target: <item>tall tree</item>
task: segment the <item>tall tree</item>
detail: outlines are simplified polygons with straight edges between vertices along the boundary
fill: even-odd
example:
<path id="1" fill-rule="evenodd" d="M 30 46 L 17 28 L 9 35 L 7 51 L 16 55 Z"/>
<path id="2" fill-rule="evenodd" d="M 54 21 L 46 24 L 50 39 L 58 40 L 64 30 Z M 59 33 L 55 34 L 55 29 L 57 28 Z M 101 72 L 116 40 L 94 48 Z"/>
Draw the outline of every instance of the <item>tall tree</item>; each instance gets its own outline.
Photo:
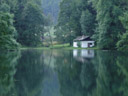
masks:
<path id="1" fill-rule="evenodd" d="M 28 0 L 21 1 L 19 0 L 18 5 L 17 11 L 16 14 L 16 18 L 15 18 L 16 20 L 15 25 L 18 32 L 18 39 L 17 37 L 18 43 L 19 41 L 22 45 L 29 46 L 36 46 L 40 44 L 41 42 L 41 38 L 43 35 L 44 20 L 44 16 L 42 12 L 41 5 L 40 6 L 41 1 L 39 0 L 32 0 L 26 1 Z"/>
<path id="2" fill-rule="evenodd" d="M 94 35 L 95 27 L 95 19 L 94 15 L 93 15 L 87 10 L 85 11 L 83 11 L 81 17 L 80 21 L 81 25 L 82 30 L 81 28 L 82 31 L 82 34 L 85 35 L 91 36 Z"/>
<path id="3" fill-rule="evenodd" d="M 70 43 L 70 45 L 72 44 L 72 40 L 74 39 L 76 35 L 81 35 L 81 30 L 80 21 L 79 23 L 80 17 L 79 19 L 80 15 L 80 12 L 78 8 L 77 9 L 77 4 L 76 0 L 63 0 L 60 4 L 60 11 L 58 21 L 57 30 L 60 30 L 64 32 L 57 33 L 58 31 L 55 33 L 57 34 L 62 38 L 66 39 L 63 41 L 68 42 Z"/>
<path id="4" fill-rule="evenodd" d="M 13 24 L 13 19 L 14 15 L 12 14 L 10 14 L 10 6 L 4 2 L 1 1 L 0 4 L 0 49 L 10 49 L 8 50 L 13 49 L 14 49 L 18 48 L 19 44 L 16 42 L 15 37 L 17 33 L 16 32 L 15 28 Z"/>
<path id="5" fill-rule="evenodd" d="M 104 49 L 114 49 L 116 48 L 116 44 L 119 39 L 119 34 L 121 34 L 124 30 L 124 29 L 119 19 L 119 16 L 122 15 L 124 6 L 121 5 L 125 2 L 122 0 L 117 0 L 119 1 L 115 0 L 95 0 L 93 1 L 97 12 L 97 17 L 98 25 L 97 30 L 98 38 L 97 36 L 98 40 L 98 44 L 99 48 Z"/>
<path id="6" fill-rule="evenodd" d="M 117 46 L 118 50 L 123 50 L 124 51 L 128 50 L 128 12 L 125 12 L 123 16 L 120 17 L 120 19 L 123 25 L 126 30 L 126 31 L 122 36 L 121 34 L 121 39 L 117 42 Z"/>
<path id="7" fill-rule="evenodd" d="M 81 2 L 80 3 L 81 15 L 80 19 L 81 17 L 80 21 L 82 34 L 84 35 L 93 36 L 95 31 L 96 21 L 96 12 L 92 5 L 92 2 L 88 2 L 91 0 L 80 0 Z"/>

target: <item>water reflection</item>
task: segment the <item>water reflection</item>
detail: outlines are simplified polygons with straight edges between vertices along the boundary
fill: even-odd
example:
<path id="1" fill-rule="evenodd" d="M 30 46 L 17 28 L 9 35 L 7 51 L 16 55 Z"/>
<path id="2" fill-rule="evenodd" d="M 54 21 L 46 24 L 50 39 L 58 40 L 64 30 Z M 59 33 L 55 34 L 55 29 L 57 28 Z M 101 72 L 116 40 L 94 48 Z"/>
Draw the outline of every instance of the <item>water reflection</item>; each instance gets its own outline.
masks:
<path id="1" fill-rule="evenodd" d="M 42 96 L 40 95 L 42 88 L 42 81 L 44 78 L 44 57 L 43 59 L 41 55 L 43 54 L 42 51 L 30 50 L 25 50 L 27 51 L 23 51 L 21 55 L 22 55 L 18 62 L 17 71 L 16 75 L 15 76 L 15 77 L 17 81 L 15 82 L 16 86 L 15 84 L 15 89 L 17 93 L 17 96 Z"/>
<path id="2" fill-rule="evenodd" d="M 11 96 L 12 93 L 11 93 L 13 90 L 15 85 L 15 81 L 14 76 L 15 75 L 17 70 L 16 71 L 17 61 L 20 56 L 20 52 L 16 51 L 17 52 L 1 52 L 0 55 L 0 96 Z"/>
<path id="3" fill-rule="evenodd" d="M 83 63 L 87 61 L 87 59 L 89 59 L 94 58 L 95 54 L 94 50 L 88 50 L 84 49 L 78 50 L 79 49 L 74 49 L 73 52 L 73 57 L 77 60 L 83 62 Z"/>
<path id="4" fill-rule="evenodd" d="M 6 54 L 4 53 L 0 54 L 0 96 L 128 96 L 128 56 L 126 52 L 126 54 L 114 51 L 105 51 L 83 50 L 73 50 L 68 51 L 64 50 L 25 50 L 21 52 L 21 54 L 17 52 L 13 52 Z"/>
<path id="5" fill-rule="evenodd" d="M 84 49 L 78 50 L 79 49 L 74 49 L 73 52 L 73 56 L 76 57 L 89 58 L 93 58 L 94 56 L 94 50 L 88 50 Z"/>

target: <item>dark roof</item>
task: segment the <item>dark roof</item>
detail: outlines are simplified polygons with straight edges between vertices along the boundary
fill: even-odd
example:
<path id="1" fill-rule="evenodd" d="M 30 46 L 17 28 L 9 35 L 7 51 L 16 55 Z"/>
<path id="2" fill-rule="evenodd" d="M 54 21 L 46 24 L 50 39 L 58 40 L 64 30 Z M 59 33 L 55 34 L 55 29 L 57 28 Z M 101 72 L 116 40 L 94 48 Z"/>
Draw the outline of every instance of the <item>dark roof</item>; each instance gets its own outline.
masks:
<path id="1" fill-rule="evenodd" d="M 88 36 L 86 36 L 82 35 L 84 36 L 79 36 L 75 39 L 73 40 L 76 41 L 87 41 L 91 40 L 92 42 L 92 39 Z"/>

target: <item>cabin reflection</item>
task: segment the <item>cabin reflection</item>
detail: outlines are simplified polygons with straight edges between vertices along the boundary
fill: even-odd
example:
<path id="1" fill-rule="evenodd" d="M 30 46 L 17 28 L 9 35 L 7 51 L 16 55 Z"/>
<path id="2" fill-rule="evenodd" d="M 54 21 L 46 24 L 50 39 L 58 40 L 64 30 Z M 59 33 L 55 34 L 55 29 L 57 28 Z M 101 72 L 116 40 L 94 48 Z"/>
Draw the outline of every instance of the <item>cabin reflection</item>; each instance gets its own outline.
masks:
<path id="1" fill-rule="evenodd" d="M 84 49 L 80 50 L 74 49 L 73 52 L 73 57 L 77 60 L 82 62 L 86 62 L 89 58 L 90 59 L 94 58 L 95 54 L 94 50 L 88 50 Z"/>

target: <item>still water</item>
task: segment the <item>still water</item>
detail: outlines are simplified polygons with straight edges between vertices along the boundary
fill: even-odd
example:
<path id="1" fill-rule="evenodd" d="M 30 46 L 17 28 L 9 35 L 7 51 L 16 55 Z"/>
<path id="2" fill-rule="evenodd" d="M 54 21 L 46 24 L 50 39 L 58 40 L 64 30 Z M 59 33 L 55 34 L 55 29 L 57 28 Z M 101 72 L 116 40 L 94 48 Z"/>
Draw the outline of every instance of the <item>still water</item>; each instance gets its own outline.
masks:
<path id="1" fill-rule="evenodd" d="M 82 49 L 84 50 L 26 50 L 19 52 L 1 52 L 0 55 L 0 96 L 128 96 L 128 54 L 126 53 L 122 53 L 114 51 L 102 51 L 86 50 Z"/>

